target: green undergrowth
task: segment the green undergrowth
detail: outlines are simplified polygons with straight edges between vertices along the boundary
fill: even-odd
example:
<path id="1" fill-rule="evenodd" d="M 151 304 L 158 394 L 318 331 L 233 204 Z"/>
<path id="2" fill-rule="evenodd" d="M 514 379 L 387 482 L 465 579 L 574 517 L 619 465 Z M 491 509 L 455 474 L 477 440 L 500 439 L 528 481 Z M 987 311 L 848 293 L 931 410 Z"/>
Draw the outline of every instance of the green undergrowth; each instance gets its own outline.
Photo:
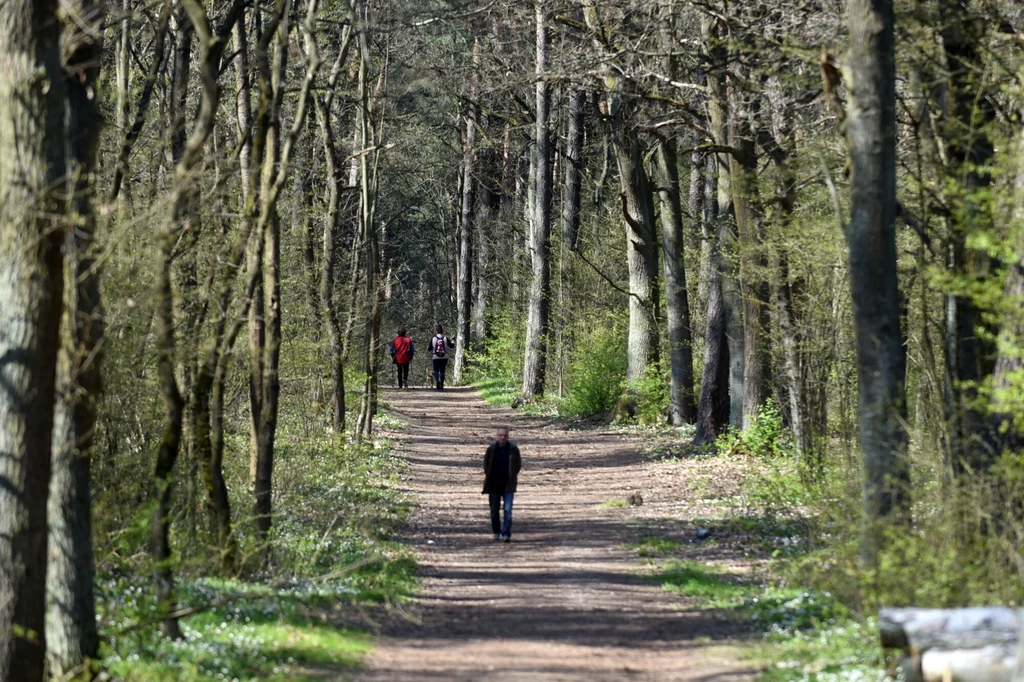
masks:
<path id="1" fill-rule="evenodd" d="M 183 639 L 172 642 L 160 636 L 156 626 L 159 613 L 146 560 L 134 558 L 102 564 L 97 597 L 105 665 L 115 678 L 134 682 L 252 680 L 317 680 L 337 677 L 342 670 L 356 667 L 373 646 L 370 635 L 340 625 L 354 620 L 346 616 L 366 605 L 402 602 L 416 587 L 416 567 L 413 551 L 396 540 L 396 529 L 409 512 L 409 502 L 396 484 L 403 464 L 391 451 L 390 443 L 380 439 L 357 448 L 327 437 L 307 441 L 300 447 L 283 443 L 269 568 L 253 566 L 257 547 L 249 536 L 239 538 L 240 574 L 230 579 L 209 578 L 215 572 L 195 563 L 179 566 L 175 591 L 179 608 L 187 615 L 181 619 Z"/>
<path id="2" fill-rule="evenodd" d="M 695 599 L 704 608 L 730 608 L 738 606 L 746 598 L 759 593 L 759 587 L 749 583 L 739 576 L 733 576 L 709 566 L 692 561 L 683 561 L 672 559 L 656 567 L 654 572 L 646 579 L 662 586 L 667 591 Z"/>
<path id="3" fill-rule="evenodd" d="M 679 549 L 679 544 L 669 539 L 647 538 L 631 547 L 642 557 L 661 557 L 646 579 L 662 586 L 667 592 L 686 597 L 689 606 L 701 609 L 720 609 L 729 612 L 733 619 L 749 623 L 755 637 L 744 649 L 744 655 L 763 668 L 760 680 L 768 682 L 880 682 L 885 678 L 874 619 L 862 619 L 828 592 L 801 590 L 783 583 L 763 585 L 717 567 L 690 560 L 663 559 Z"/>
<path id="4" fill-rule="evenodd" d="M 521 396 L 521 387 L 511 385 L 506 378 L 481 378 L 473 381 L 471 385 L 478 390 L 482 398 L 488 405 L 496 407 L 509 407 L 515 400 Z M 549 416 L 557 414 L 557 399 L 546 397 L 537 397 L 520 405 L 519 409 L 523 414 L 531 416 Z"/>

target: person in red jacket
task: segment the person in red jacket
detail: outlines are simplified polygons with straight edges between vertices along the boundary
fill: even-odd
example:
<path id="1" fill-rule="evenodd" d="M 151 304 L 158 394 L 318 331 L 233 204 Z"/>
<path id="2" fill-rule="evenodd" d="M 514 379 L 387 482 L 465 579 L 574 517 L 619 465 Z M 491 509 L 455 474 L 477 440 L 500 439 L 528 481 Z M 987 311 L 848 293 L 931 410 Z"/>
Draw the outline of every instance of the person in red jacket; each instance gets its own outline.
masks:
<path id="1" fill-rule="evenodd" d="M 392 342 L 389 351 L 396 366 L 399 388 L 408 388 L 409 367 L 414 355 L 414 348 L 412 340 L 406 334 L 406 329 L 403 328 L 398 330 L 398 334 Z"/>

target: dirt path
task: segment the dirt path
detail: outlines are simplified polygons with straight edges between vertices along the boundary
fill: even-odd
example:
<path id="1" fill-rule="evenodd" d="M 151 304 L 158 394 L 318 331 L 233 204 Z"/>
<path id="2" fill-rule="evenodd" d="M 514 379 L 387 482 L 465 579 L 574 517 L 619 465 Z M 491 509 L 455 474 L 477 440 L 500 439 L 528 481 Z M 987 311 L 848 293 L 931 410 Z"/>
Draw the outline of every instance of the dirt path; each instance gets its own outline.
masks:
<path id="1" fill-rule="evenodd" d="M 622 498 L 651 480 L 633 442 L 610 430 L 570 431 L 543 419 L 525 417 L 511 410 L 490 408 L 470 389 L 450 389 L 441 394 L 429 389 L 385 392 L 393 414 L 409 426 L 397 433 L 399 450 L 410 462 L 409 485 L 418 502 L 406 534 L 420 556 L 423 589 L 406 618 L 385 625 L 378 648 L 356 679 L 362 682 L 515 680 L 544 681 L 694 680 L 731 682 L 753 678 L 748 666 L 729 660 L 728 639 L 738 634 L 737 626 L 710 612 L 692 609 L 637 574 L 635 554 L 623 546 L 635 538 L 635 528 L 612 510 L 599 510 L 599 503 Z M 523 469 L 515 501 L 512 544 L 496 543 L 491 539 L 486 498 L 480 494 L 482 453 L 498 424 L 507 424 L 523 455 Z"/>

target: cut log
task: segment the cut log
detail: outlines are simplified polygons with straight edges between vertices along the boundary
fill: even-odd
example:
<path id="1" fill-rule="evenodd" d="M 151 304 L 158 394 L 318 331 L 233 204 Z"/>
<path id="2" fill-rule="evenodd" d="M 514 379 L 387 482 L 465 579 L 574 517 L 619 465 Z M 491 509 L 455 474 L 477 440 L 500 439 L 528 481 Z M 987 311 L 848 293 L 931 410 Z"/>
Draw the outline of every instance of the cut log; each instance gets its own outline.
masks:
<path id="1" fill-rule="evenodd" d="M 974 607 L 958 609 L 885 608 L 879 612 L 879 630 L 883 649 L 900 649 L 900 664 L 907 682 L 1024 682 L 1020 677 L 1024 660 L 1018 661 L 1018 648 L 1024 649 L 1023 639 L 1024 610 L 1002 607 Z"/>
<path id="2" fill-rule="evenodd" d="M 1009 645 L 988 645 L 980 648 L 947 650 L 933 649 L 926 652 L 921 656 L 921 679 L 926 682 L 1012 682 L 1016 660 L 1016 642 Z"/>
<path id="3" fill-rule="evenodd" d="M 879 631 L 883 648 L 904 650 L 912 654 L 922 654 L 933 649 L 958 650 L 977 649 L 992 645 L 1001 646 L 1016 645 L 1020 637 L 1024 614 L 1021 610 L 1005 607 L 974 607 L 958 609 L 884 608 L 879 612 Z"/>

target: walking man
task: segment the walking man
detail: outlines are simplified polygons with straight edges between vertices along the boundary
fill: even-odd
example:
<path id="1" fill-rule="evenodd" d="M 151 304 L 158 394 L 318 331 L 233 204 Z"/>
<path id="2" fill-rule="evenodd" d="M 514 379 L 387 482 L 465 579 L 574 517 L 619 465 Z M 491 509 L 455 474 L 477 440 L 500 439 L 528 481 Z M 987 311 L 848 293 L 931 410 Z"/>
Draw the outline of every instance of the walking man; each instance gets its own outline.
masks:
<path id="1" fill-rule="evenodd" d="M 409 367 L 414 355 L 414 347 L 411 339 L 407 336 L 405 327 L 398 330 L 398 334 L 392 342 L 390 349 L 391 356 L 396 366 L 397 379 L 399 389 L 408 388 Z"/>
<path id="2" fill-rule="evenodd" d="M 432 352 L 433 370 L 436 390 L 443 390 L 445 381 L 446 369 L 448 361 L 447 354 L 447 350 L 451 345 L 451 341 L 443 333 L 443 329 L 441 325 L 436 325 L 436 335 L 431 339 L 430 348 Z"/>
<path id="3" fill-rule="evenodd" d="M 521 468 L 521 458 L 519 448 L 508 440 L 509 431 L 507 427 L 501 427 L 497 430 L 495 442 L 488 447 L 484 457 L 484 468 L 485 478 L 482 494 L 489 494 L 489 500 L 493 537 L 495 541 L 510 542 L 511 534 L 513 499 L 516 491 L 518 474 Z M 499 515 L 499 505 L 503 507 L 504 518 L 502 524 Z"/>

